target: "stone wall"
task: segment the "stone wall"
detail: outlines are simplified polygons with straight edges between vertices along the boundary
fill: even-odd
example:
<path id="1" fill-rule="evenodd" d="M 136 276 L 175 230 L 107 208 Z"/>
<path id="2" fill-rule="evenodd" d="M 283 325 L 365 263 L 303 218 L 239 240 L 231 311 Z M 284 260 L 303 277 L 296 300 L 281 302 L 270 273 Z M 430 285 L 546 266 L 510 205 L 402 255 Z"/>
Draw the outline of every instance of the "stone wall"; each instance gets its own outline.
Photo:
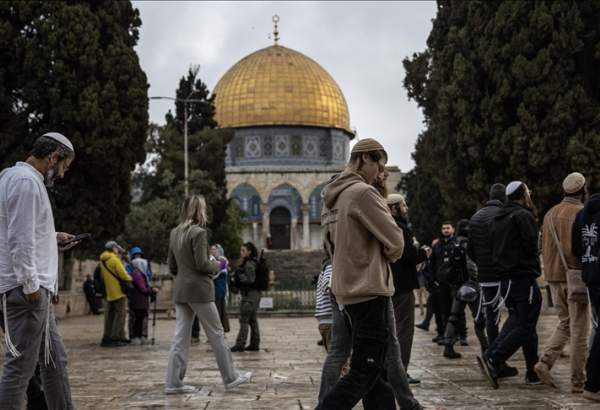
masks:
<path id="1" fill-rule="evenodd" d="M 302 251 L 290 250 L 270 250 L 264 252 L 270 269 L 274 272 L 275 286 L 279 288 L 278 284 L 292 283 L 293 281 L 301 278 L 310 280 L 314 275 L 318 275 L 321 269 L 321 264 L 324 256 L 324 252 L 319 250 Z"/>

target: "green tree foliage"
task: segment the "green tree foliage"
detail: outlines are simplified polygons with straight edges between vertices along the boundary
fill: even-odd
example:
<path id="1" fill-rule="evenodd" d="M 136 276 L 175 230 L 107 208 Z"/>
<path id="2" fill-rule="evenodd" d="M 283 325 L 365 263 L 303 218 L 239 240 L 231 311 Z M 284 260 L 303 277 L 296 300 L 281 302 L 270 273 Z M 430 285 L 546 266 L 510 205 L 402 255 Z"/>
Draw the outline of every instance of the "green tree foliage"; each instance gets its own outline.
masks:
<path id="1" fill-rule="evenodd" d="M 4 167 L 25 158 L 36 137 L 48 131 L 58 131 L 69 137 L 75 145 L 77 157 L 65 179 L 53 189 L 57 229 L 73 232 L 91 232 L 97 242 L 87 244 L 89 250 L 122 231 L 130 202 L 130 174 L 137 162 L 143 161 L 148 119 L 147 80 L 134 49 L 141 23 L 138 11 L 127 1 L 118 2 L 108 1 L 83 2 L 15 1 L 0 3 L 0 166 Z"/>
<path id="2" fill-rule="evenodd" d="M 427 196 L 419 196 L 418 203 L 410 203 L 413 212 L 424 212 L 418 217 L 422 221 L 437 221 L 440 217 L 454 220 L 470 216 L 485 199 L 490 184 L 518 179 L 526 182 L 534 192 L 534 200 L 541 211 L 545 211 L 561 198 L 561 180 L 569 173 L 576 170 L 583 173 L 596 184 L 600 181 L 600 85 L 600 3 L 596 1 L 545 0 L 521 2 L 439 0 L 436 17 L 424 51 L 404 60 L 406 72 L 405 85 L 410 96 L 424 111 L 426 129 L 419 137 L 414 155 L 416 182 L 430 181 L 439 192 L 440 200 L 436 207 L 426 206 Z M 434 234 L 438 227 L 423 227 Z"/>
<path id="3" fill-rule="evenodd" d="M 127 220 L 128 242 L 142 246 L 147 254 L 158 260 L 165 260 L 168 247 L 169 231 L 175 226 L 179 210 L 184 197 L 184 102 L 175 101 L 175 115 L 169 111 L 166 116 L 166 125 L 159 127 L 154 126 L 145 147 L 152 160 L 134 176 L 134 185 L 139 187 L 141 193 L 139 201 L 133 205 L 133 209 Z M 208 205 L 210 240 L 222 243 L 228 253 L 237 254 L 240 244 L 239 233 L 241 228 L 240 212 L 231 205 L 226 197 L 225 162 L 225 149 L 232 136 L 230 131 L 216 129 L 217 124 L 214 118 L 214 99 L 207 87 L 198 77 L 199 68 L 195 66 L 190 68 L 186 76 L 181 78 L 176 94 L 177 99 L 194 99 L 188 105 L 189 194 L 200 194 L 205 196 Z M 151 239 L 147 232 L 153 232 Z"/>

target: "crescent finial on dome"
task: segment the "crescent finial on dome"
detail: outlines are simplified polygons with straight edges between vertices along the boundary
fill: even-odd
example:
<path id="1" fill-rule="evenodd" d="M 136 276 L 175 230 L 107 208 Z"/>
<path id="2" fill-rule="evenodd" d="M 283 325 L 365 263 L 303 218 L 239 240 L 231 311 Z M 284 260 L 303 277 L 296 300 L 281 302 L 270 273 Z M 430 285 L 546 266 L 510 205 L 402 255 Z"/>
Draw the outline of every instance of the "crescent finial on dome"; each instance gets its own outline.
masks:
<path id="1" fill-rule="evenodd" d="M 280 19 L 278 15 L 276 13 L 272 18 L 272 20 L 274 24 L 274 33 L 273 31 L 274 37 L 274 44 L 277 45 L 278 45 L 279 38 L 278 23 Z"/>

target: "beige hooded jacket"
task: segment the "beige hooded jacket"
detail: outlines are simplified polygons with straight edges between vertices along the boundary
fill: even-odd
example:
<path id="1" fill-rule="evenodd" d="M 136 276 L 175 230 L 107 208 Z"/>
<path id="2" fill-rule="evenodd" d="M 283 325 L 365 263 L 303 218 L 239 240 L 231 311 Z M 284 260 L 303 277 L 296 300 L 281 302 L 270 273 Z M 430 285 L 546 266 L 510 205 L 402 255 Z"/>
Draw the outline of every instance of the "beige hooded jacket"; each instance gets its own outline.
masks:
<path id="1" fill-rule="evenodd" d="M 325 236 L 325 247 L 332 256 L 333 271 L 332 276 L 332 291 L 339 304 L 347 305 L 365 302 L 379 296 L 392 296 L 394 292 L 393 279 L 388 263 L 401 258 L 404 246 L 403 233 L 393 219 L 383 197 L 357 173 L 345 171 L 325 187 L 324 202 L 325 208 L 322 220 Z"/>

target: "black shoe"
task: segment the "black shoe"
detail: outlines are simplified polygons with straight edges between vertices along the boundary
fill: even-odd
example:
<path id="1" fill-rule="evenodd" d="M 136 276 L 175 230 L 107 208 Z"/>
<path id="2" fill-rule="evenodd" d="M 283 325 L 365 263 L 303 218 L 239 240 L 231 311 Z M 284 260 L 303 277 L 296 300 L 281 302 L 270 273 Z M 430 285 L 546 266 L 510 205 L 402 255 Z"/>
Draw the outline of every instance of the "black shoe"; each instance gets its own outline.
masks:
<path id="1" fill-rule="evenodd" d="M 233 352 L 242 352 L 246 349 L 243 346 L 235 345 L 230 349 L 232 353 Z"/>
<path id="2" fill-rule="evenodd" d="M 527 371 L 525 379 L 525 383 L 528 385 L 541 385 L 542 383 L 535 371 Z"/>
<path id="3" fill-rule="evenodd" d="M 484 356 L 483 357 L 477 356 L 477 360 L 480 368 L 490 384 L 493 389 L 498 389 L 499 387 L 497 379 L 497 371 L 495 367 L 491 361 Z"/>
<path id="4" fill-rule="evenodd" d="M 417 324 L 414 326 L 425 331 L 427 331 L 429 330 L 429 326 L 428 324 L 421 323 Z"/>
<path id="5" fill-rule="evenodd" d="M 249 345 L 250 346 L 246 346 L 244 350 L 249 351 L 260 351 L 260 350 L 259 346 L 255 346 Z"/>
<path id="6" fill-rule="evenodd" d="M 416 379 L 412 377 L 407 373 L 407 380 L 409 384 L 419 384 L 422 382 L 418 379 Z"/>
<path id="7" fill-rule="evenodd" d="M 452 346 L 448 345 L 447 344 L 444 350 L 443 355 L 443 356 L 450 359 L 459 359 L 463 356 L 462 355 L 454 350 Z"/>
<path id="8" fill-rule="evenodd" d="M 131 344 L 131 340 L 129 339 L 122 339 L 118 341 L 122 342 L 120 343 L 127 344 Z"/>
<path id="9" fill-rule="evenodd" d="M 469 344 L 466 338 L 460 338 L 460 345 L 463 346 L 469 346 Z"/>
<path id="10" fill-rule="evenodd" d="M 436 343 L 441 346 L 445 346 L 449 344 L 449 343 L 448 339 L 442 336 L 441 338 L 440 336 L 436 342 Z"/>
<path id="11" fill-rule="evenodd" d="M 505 378 L 514 377 L 518 375 L 518 369 L 515 367 L 508 366 L 506 363 L 502 363 L 498 365 L 498 375 L 497 373 L 498 378 Z"/>
<path id="12" fill-rule="evenodd" d="M 322 339 L 318 341 L 317 344 L 319 346 L 324 346 L 324 343 Z M 246 350 L 248 350 L 247 348 Z"/>

